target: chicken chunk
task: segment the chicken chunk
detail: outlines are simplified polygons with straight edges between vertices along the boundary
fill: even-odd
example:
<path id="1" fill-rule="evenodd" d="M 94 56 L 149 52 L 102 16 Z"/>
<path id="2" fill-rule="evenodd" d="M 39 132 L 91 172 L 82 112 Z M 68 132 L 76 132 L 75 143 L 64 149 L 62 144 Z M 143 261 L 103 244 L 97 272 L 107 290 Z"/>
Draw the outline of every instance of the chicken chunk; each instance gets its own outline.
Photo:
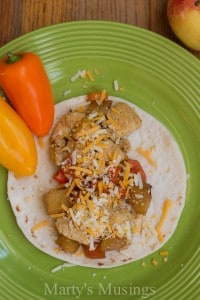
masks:
<path id="1" fill-rule="evenodd" d="M 119 208 L 117 207 L 111 212 L 110 217 L 110 222 L 111 226 L 115 224 L 115 223 L 119 225 L 119 226 L 124 224 L 127 222 L 125 221 L 130 221 L 134 219 L 134 213 L 127 208 Z"/>
<path id="2" fill-rule="evenodd" d="M 120 102 L 112 106 L 107 116 L 108 116 L 108 123 L 110 118 L 116 126 L 114 124 L 116 134 L 118 137 L 122 137 L 132 132 L 141 126 L 142 121 L 141 120 L 137 113 L 128 105 Z"/>
<path id="3" fill-rule="evenodd" d="M 67 155 L 68 153 L 73 151 L 75 146 L 75 142 L 71 137 L 71 130 L 80 124 L 80 123 L 85 116 L 85 113 L 83 113 L 74 111 L 66 114 L 56 126 L 50 139 L 50 152 L 52 159 L 55 163 L 56 165 L 60 165 Z"/>
<path id="4" fill-rule="evenodd" d="M 75 227 L 73 224 L 74 223 L 69 224 L 70 220 L 66 218 L 65 219 L 61 218 L 63 219 L 58 219 L 55 221 L 55 225 L 59 233 L 66 237 L 66 238 L 79 242 L 80 244 L 89 245 L 89 239 L 86 233 L 80 229 Z"/>
<path id="5" fill-rule="evenodd" d="M 113 142 L 111 141 L 113 140 L 107 139 L 109 140 L 105 140 L 104 143 L 106 147 L 103 152 L 103 157 L 104 161 L 108 161 L 112 159 L 114 153 L 117 152 L 117 155 L 116 160 L 119 156 L 119 162 L 125 158 L 125 154 L 118 145 Z"/>

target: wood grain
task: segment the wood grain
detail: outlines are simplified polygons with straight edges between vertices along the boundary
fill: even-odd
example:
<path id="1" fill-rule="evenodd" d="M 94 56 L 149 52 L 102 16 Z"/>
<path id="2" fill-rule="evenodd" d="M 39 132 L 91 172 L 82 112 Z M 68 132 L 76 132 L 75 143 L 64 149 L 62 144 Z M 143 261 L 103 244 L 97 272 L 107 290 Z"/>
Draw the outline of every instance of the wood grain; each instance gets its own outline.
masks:
<path id="1" fill-rule="evenodd" d="M 0 46 L 1 46 L 21 35 L 32 31 L 42 27 L 63 22 L 66 22 L 82 20 L 105 20 L 119 22 L 137 26 L 150 30 L 163 36 L 175 42 L 185 48 L 195 56 L 200 59 L 200 52 L 190 50 L 185 47 L 173 34 L 169 26 L 166 14 L 166 10 L 167 0 L 0 0 Z"/>

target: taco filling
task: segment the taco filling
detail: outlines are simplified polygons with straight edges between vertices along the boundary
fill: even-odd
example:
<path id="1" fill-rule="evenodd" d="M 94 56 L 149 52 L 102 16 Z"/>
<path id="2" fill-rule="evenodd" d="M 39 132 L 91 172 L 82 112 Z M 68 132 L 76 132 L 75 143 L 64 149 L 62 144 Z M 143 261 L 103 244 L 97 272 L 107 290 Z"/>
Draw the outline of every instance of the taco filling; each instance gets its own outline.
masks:
<path id="1" fill-rule="evenodd" d="M 81 244 L 87 258 L 103 258 L 106 251 L 126 249 L 130 244 L 136 227 L 135 221 L 138 214 L 145 215 L 151 202 L 151 186 L 147 181 L 146 175 L 139 161 L 128 157 L 128 152 L 130 145 L 126 136 L 141 127 L 142 121 L 136 112 L 125 103 L 119 102 L 113 104 L 105 94 L 99 92 L 88 94 L 86 105 L 69 112 L 63 116 L 56 126 L 50 139 L 50 151 L 52 159 L 59 168 L 52 177 L 60 184 L 55 188 L 50 190 L 44 197 L 47 212 L 55 221 L 55 225 L 59 235 L 57 243 L 63 250 L 71 253 L 76 252 Z"/>

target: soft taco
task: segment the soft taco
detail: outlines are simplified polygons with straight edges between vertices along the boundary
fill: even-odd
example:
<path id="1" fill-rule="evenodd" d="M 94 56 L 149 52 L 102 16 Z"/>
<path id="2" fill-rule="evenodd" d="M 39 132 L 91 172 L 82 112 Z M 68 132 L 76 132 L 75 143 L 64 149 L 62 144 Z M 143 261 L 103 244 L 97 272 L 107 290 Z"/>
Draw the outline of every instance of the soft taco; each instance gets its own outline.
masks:
<path id="1" fill-rule="evenodd" d="M 147 256 L 162 246 L 171 236 L 175 230 L 185 203 L 186 187 L 186 174 L 184 162 L 178 146 L 170 132 L 156 119 L 131 103 L 122 99 L 109 96 L 103 91 L 60 102 L 55 107 L 55 118 L 53 127 L 49 135 L 42 140 L 36 140 L 39 159 L 37 170 L 33 176 L 24 178 L 16 178 L 10 171 L 8 175 L 8 196 L 19 227 L 31 243 L 44 252 L 62 260 L 78 265 L 92 267 L 113 267 L 125 264 Z"/>

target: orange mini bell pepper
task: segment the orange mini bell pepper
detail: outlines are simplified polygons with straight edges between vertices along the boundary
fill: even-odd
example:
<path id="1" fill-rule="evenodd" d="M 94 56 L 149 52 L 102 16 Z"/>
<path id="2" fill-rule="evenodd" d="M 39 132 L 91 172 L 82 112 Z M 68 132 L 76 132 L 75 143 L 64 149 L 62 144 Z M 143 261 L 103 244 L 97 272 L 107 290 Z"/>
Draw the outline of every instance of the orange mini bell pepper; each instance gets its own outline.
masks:
<path id="1" fill-rule="evenodd" d="M 37 152 L 33 136 L 30 130 L 25 123 L 17 113 L 11 108 L 9 104 L 0 97 L 0 163 L 6 168 L 14 172 L 16 176 L 26 176 L 34 174 L 36 168 L 37 162 Z"/>
<path id="2" fill-rule="evenodd" d="M 33 53 L 25 52 L 14 54 L 8 53 L 0 62 L 0 86 L 3 90 L 17 112 L 32 131 L 34 133 L 39 136 L 45 136 L 49 131 L 53 122 L 54 112 L 54 107 L 53 94 L 49 80 L 39 56 Z"/>

